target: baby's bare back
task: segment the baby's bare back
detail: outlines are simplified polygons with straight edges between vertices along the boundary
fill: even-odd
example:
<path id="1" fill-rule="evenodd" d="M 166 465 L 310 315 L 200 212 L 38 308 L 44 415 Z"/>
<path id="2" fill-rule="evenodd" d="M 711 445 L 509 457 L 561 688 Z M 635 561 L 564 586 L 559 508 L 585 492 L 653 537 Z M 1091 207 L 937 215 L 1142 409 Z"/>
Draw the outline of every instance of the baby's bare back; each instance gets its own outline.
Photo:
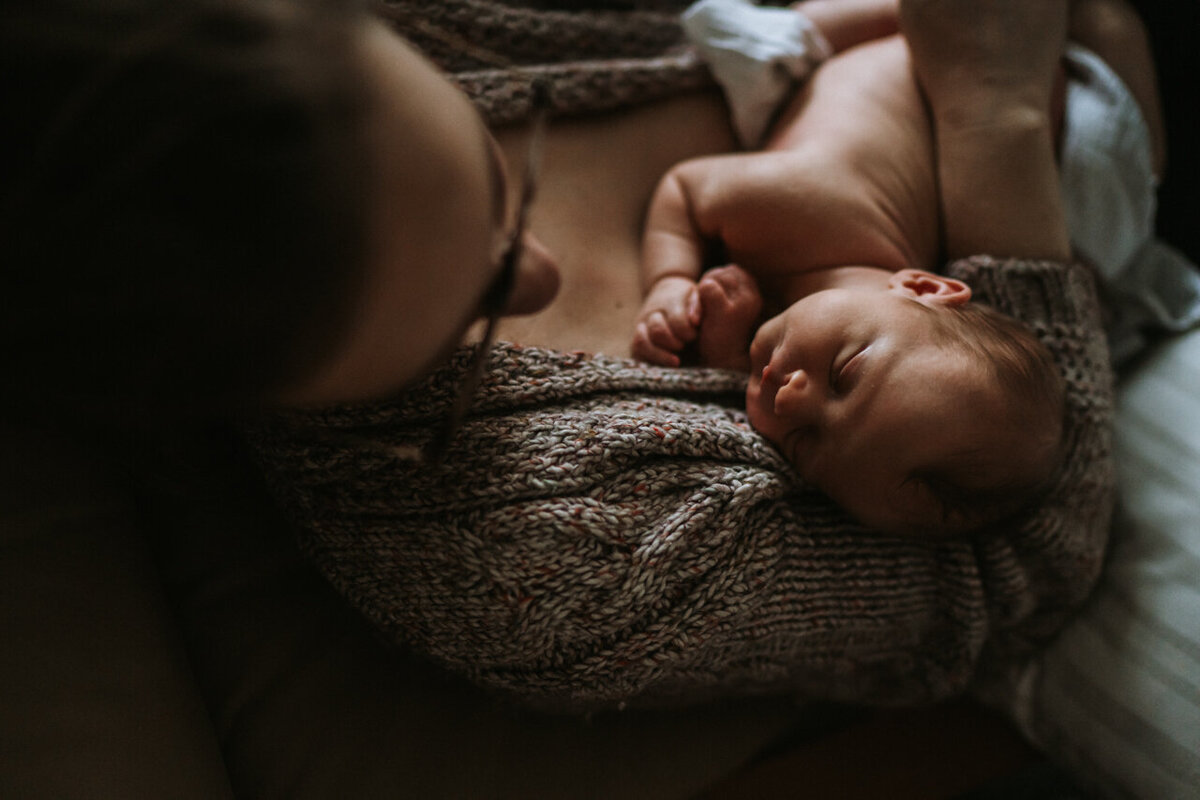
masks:
<path id="1" fill-rule="evenodd" d="M 767 281 L 800 271 L 844 265 L 863 265 L 895 270 L 910 267 L 933 269 L 938 251 L 938 216 L 935 167 L 931 127 L 911 71 L 908 47 L 898 35 L 848 49 L 822 66 L 783 111 L 764 148 L 744 163 L 766 196 L 779 202 L 765 202 L 725 228 L 732 259 L 740 260 Z M 755 252 L 738 253 L 740 241 Z"/>

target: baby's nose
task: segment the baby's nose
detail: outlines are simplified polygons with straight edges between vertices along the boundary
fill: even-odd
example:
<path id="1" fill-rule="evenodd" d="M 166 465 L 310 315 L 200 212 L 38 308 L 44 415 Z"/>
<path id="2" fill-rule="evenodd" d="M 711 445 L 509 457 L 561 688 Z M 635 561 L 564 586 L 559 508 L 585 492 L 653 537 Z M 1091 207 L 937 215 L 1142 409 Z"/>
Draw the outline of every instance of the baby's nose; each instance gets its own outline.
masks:
<path id="1" fill-rule="evenodd" d="M 777 416 L 784 417 L 806 424 L 815 424 L 820 411 L 819 394 L 818 388 L 805 370 L 798 369 L 783 376 L 779 389 L 775 397 L 775 412 Z"/>

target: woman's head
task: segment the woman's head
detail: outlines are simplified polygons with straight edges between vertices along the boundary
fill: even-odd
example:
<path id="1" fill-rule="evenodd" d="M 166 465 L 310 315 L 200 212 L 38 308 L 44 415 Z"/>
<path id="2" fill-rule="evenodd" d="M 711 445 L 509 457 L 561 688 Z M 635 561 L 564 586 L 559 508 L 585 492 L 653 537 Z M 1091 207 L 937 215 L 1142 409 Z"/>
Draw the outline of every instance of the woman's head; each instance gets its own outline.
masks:
<path id="1" fill-rule="evenodd" d="M 355 5 L 335 0 L 21 0 L 6 6 L 0 53 L 6 79 L 0 87 L 7 114 L 0 165 L 0 274 L 9 309 L 0 325 L 0 367 L 15 390 L 6 401 L 24 409 L 140 418 L 228 410 L 266 399 L 309 401 L 350 399 L 397 388 L 428 365 L 463 333 L 489 280 L 504 221 L 504 178 L 488 178 L 489 141 L 467 100 Z M 337 366 L 350 350 L 351 368 Z"/>
<path id="2" fill-rule="evenodd" d="M 366 27 L 361 46 L 371 101 L 365 140 L 372 157 L 372 197 L 368 217 L 366 289 L 334 355 L 284 393 L 287 400 L 307 404 L 382 395 L 433 366 L 459 341 L 466 327 L 481 315 L 483 299 L 499 276 L 501 257 L 510 240 L 518 189 L 496 142 L 469 101 L 406 44 L 377 23 Z M 533 236 L 526 233 L 505 314 L 536 312 L 552 299 L 558 288 L 558 269 L 545 249 Z"/>

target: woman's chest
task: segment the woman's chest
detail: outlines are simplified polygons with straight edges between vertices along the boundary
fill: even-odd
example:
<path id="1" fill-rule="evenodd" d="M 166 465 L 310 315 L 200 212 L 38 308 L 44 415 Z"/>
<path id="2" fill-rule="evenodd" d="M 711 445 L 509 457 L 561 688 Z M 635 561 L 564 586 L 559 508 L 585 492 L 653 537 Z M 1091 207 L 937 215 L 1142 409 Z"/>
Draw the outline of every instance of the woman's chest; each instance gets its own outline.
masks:
<path id="1" fill-rule="evenodd" d="M 531 228 L 555 255 L 563 275 L 559 296 L 549 307 L 533 316 L 503 320 L 499 330 L 500 338 L 524 344 L 626 356 L 642 296 L 639 269 L 640 239 L 644 213 L 653 189 L 669 167 L 683 159 L 733 149 L 726 107 L 714 92 L 676 98 L 633 111 L 559 122 L 547 132 L 537 192 L 530 218 Z M 519 175 L 527 147 L 527 132 L 519 127 L 496 133 L 515 175 Z"/>

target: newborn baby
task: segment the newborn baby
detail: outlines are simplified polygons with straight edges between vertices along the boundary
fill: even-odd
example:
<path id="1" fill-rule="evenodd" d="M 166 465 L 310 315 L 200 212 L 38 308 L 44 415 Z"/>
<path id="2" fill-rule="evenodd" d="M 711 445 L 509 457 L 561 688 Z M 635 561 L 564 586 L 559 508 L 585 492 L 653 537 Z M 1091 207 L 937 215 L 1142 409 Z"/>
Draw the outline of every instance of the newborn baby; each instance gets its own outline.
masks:
<path id="1" fill-rule="evenodd" d="M 902 37 L 893 35 L 856 45 L 823 64 L 781 112 L 761 151 L 699 159 L 679 164 L 663 178 L 651 202 L 643 244 L 643 278 L 646 295 L 633 342 L 635 356 L 661 365 L 676 365 L 691 351 L 703 365 L 748 370 L 747 411 L 750 420 L 810 482 L 869 527 L 892 533 L 961 532 L 981 527 L 1026 507 L 1046 485 L 1061 458 L 1063 382 L 1045 350 L 1019 322 L 971 302 L 967 285 L 929 271 L 939 260 L 938 194 L 932 133 Z M 817 29 L 837 24 L 836 3 L 823 3 Z M 734 263 L 701 275 L 704 266 L 724 261 Z M 763 310 L 772 318 L 758 327 Z M 1061 117 L 1062 91 L 1055 100 Z"/>

